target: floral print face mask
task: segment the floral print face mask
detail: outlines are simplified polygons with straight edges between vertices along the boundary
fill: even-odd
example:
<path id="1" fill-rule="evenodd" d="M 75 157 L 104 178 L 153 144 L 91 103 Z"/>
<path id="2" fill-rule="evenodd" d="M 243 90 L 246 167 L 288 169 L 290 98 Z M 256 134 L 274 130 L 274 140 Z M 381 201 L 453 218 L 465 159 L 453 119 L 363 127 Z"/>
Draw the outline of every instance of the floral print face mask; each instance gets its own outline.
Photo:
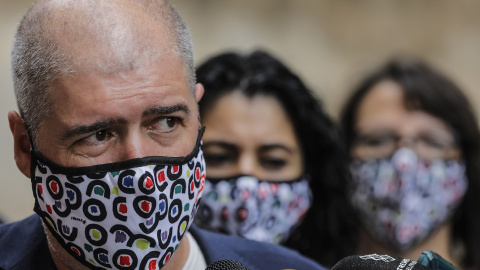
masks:
<path id="1" fill-rule="evenodd" d="M 201 227 L 210 230 L 240 236 L 259 241 L 274 243 L 281 243 L 287 239 L 291 230 L 299 223 L 310 207 L 312 199 L 312 195 L 309 186 L 309 180 L 302 178 L 298 180 L 277 182 L 273 181 L 262 181 L 252 176 L 240 176 L 228 179 L 220 180 L 207 179 L 202 200 L 195 223 Z"/>
<path id="2" fill-rule="evenodd" d="M 467 189 L 468 183 L 465 173 L 465 167 L 462 162 L 439 160 L 429 162 L 419 159 L 413 151 L 407 148 L 401 148 L 395 152 L 390 159 L 354 161 L 350 166 L 353 184 L 352 189 L 351 202 L 358 212 L 368 232 L 377 240 L 390 243 L 400 251 L 404 251 L 426 238 L 450 217 L 462 199 Z"/>
<path id="3" fill-rule="evenodd" d="M 119 162 L 88 167 L 72 168 L 58 166 L 45 159 L 38 153 L 32 151 L 31 181 L 35 202 L 35 210 L 61 245 L 75 258 L 91 269 L 161 269 L 172 257 L 193 221 L 205 182 L 205 163 L 203 153 L 200 147 L 203 130 L 200 130 L 195 148 L 191 154 L 185 157 L 148 157 Z"/>

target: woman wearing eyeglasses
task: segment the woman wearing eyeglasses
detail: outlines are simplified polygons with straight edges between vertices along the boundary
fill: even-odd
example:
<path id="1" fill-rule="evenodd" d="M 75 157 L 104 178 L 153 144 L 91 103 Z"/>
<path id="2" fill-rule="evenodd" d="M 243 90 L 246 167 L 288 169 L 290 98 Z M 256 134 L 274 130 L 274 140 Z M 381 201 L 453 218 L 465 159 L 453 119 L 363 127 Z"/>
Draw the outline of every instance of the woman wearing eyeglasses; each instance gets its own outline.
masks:
<path id="1" fill-rule="evenodd" d="M 346 104 L 341 120 L 347 150 L 350 156 L 351 188 L 350 199 L 363 225 L 357 250 L 359 254 L 376 253 L 388 254 L 417 260 L 423 250 L 433 250 L 454 264 L 465 269 L 480 269 L 480 169 L 480 134 L 474 113 L 467 99 L 451 81 L 425 64 L 414 59 L 398 58 L 390 62 L 362 81 Z"/>

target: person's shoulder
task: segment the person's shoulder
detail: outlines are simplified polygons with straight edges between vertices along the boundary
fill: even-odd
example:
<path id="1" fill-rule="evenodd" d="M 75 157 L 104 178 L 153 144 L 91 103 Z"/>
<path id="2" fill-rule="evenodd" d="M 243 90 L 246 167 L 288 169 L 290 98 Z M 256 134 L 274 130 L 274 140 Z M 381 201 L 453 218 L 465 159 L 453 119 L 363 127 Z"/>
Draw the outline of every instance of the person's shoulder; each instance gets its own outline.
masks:
<path id="1" fill-rule="evenodd" d="M 48 266 L 52 263 L 45 234 L 42 226 L 40 217 L 35 214 L 20 221 L 0 225 L 0 259 L 0 269 L 33 269 L 36 267 L 41 267 Z M 47 267 L 41 269 L 51 269 Z"/>
<path id="2" fill-rule="evenodd" d="M 34 214 L 22 220 L 15 222 L 9 223 L 5 223 L 0 225 L 0 256 L 5 259 L 4 252 L 10 252 L 21 249 L 23 247 L 28 248 L 27 242 L 36 242 L 43 232 L 41 228 L 41 221 L 39 216 Z"/>
<path id="3" fill-rule="evenodd" d="M 310 259 L 303 256 L 297 252 L 278 245 L 260 242 L 234 236 L 229 236 L 208 231 L 192 226 L 189 231 L 195 239 L 200 247 L 208 265 L 220 260 L 233 260 L 240 263 L 249 269 L 253 270 L 258 269 L 270 269 L 274 270 L 289 269 L 309 270 L 322 269 L 326 269 Z"/>

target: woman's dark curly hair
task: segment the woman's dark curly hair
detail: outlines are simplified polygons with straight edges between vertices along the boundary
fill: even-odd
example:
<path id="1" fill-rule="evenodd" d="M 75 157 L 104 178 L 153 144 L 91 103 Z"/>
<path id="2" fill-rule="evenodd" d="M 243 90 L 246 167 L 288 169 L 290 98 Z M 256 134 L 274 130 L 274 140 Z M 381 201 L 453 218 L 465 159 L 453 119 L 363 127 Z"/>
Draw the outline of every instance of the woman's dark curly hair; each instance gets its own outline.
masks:
<path id="1" fill-rule="evenodd" d="M 405 106 L 410 109 L 423 111 L 442 120 L 453 129 L 458 144 L 462 152 L 462 156 L 466 165 L 466 172 L 469 186 L 463 201 L 454 214 L 452 221 L 452 228 L 451 235 L 453 243 L 462 245 L 465 251 L 461 259 L 462 266 L 467 269 L 480 269 L 480 147 L 480 134 L 475 114 L 466 97 L 456 85 L 446 77 L 419 60 L 409 57 L 397 57 L 363 80 L 355 90 L 344 108 L 341 118 L 341 126 L 344 136 L 347 153 L 351 149 L 356 137 L 356 117 L 358 109 L 367 93 L 378 83 L 384 81 L 392 81 L 398 84 L 403 90 Z"/>
<path id="2" fill-rule="evenodd" d="M 301 224 L 295 228 L 290 237 L 283 245 L 294 249 L 326 266 L 331 266 L 344 257 L 354 252 L 356 238 L 355 227 L 358 227 L 352 219 L 352 211 L 347 201 L 345 156 L 339 138 L 337 129 L 332 120 L 327 116 L 318 100 L 314 97 L 312 93 L 297 76 L 278 60 L 267 53 L 262 51 L 256 51 L 248 55 L 242 55 L 232 52 L 224 53 L 211 58 L 197 68 L 197 81 L 203 84 L 205 91 L 203 98 L 199 103 L 200 109 L 200 115 L 204 115 L 223 96 L 236 91 L 240 92 L 247 97 L 262 95 L 273 97 L 280 103 L 290 119 L 303 152 L 305 172 L 311 176 L 310 187 L 314 197 L 312 206 Z"/>

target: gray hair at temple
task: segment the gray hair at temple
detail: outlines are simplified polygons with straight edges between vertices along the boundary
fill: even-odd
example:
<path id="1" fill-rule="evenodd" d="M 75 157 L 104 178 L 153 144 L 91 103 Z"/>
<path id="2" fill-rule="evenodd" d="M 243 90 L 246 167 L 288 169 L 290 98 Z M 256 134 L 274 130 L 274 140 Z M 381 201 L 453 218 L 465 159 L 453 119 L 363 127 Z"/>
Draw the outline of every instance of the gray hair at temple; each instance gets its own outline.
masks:
<path id="1" fill-rule="evenodd" d="M 195 75 L 192 40 L 186 24 L 171 4 L 165 0 L 106 1 L 90 0 L 39 0 L 25 15 L 19 25 L 14 39 L 12 55 L 12 70 L 15 93 L 20 114 L 24 120 L 34 146 L 38 146 L 37 137 L 41 122 L 52 112 L 52 102 L 49 97 L 57 79 L 66 76 L 70 76 L 86 68 L 108 74 L 124 71 L 130 71 L 153 64 L 162 55 L 177 57 L 182 60 L 192 93 L 194 93 Z M 163 42 L 168 42 L 164 49 L 159 45 Z"/>

